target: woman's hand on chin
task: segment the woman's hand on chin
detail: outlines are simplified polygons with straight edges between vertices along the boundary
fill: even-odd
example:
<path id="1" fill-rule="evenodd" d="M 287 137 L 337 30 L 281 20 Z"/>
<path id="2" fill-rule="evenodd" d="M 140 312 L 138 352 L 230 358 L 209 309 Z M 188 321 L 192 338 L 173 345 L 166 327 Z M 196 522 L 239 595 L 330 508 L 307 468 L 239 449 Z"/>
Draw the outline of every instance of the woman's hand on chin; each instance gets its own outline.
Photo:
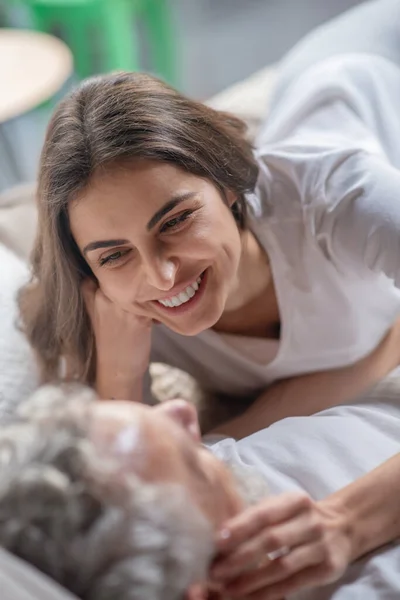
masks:
<path id="1" fill-rule="evenodd" d="M 96 388 L 101 398 L 113 398 L 142 401 L 142 381 L 149 364 L 152 320 L 131 313 L 123 309 L 107 297 L 94 281 L 87 279 L 82 283 L 82 290 L 86 306 L 94 332 L 96 348 Z"/>

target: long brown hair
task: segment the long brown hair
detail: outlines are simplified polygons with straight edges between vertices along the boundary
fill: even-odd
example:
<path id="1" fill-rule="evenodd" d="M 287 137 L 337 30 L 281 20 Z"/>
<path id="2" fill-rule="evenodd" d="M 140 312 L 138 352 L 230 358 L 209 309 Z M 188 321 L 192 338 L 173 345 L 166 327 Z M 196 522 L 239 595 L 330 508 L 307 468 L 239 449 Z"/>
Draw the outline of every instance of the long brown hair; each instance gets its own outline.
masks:
<path id="1" fill-rule="evenodd" d="M 208 179 L 222 192 L 232 190 L 238 198 L 232 210 L 240 229 L 246 227 L 246 210 L 245 193 L 254 191 L 258 172 L 250 144 L 245 139 L 245 124 L 231 115 L 216 111 L 200 103 L 190 100 L 156 78 L 141 73 L 119 73 L 88 79 L 60 103 L 50 121 L 41 157 L 38 190 L 39 227 L 32 255 L 33 279 L 20 293 L 20 306 L 24 330 L 40 361 L 44 380 L 56 380 L 59 376 L 60 359 L 66 356 L 75 378 L 91 383 L 94 379 L 94 337 L 81 292 L 82 279 L 92 274 L 71 234 L 68 217 L 68 203 L 89 184 L 96 169 L 107 164 L 132 158 L 144 158 L 172 163 L 191 173 Z"/>

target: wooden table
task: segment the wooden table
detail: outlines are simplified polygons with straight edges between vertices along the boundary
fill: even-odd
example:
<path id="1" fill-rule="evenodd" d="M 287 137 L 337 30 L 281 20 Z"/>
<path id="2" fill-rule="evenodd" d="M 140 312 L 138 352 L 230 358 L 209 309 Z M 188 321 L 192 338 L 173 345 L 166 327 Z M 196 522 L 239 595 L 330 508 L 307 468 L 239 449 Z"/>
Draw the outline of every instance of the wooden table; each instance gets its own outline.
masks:
<path id="1" fill-rule="evenodd" d="M 2 125 L 7 122 L 35 108 L 56 94 L 72 74 L 73 70 L 72 54 L 68 48 L 61 40 L 49 35 L 27 30 L 10 29 L 0 28 L 0 136 L 6 150 L 12 170 L 17 174 L 19 173 L 18 162 L 13 151 L 11 142 L 8 138 Z"/>

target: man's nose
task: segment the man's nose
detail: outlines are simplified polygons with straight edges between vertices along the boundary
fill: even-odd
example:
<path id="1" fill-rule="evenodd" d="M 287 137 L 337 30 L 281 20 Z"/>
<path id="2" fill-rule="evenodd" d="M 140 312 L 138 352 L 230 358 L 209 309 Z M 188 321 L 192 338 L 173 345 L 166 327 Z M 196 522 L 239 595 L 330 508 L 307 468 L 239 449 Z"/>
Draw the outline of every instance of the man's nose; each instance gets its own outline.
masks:
<path id="1" fill-rule="evenodd" d="M 193 405 L 186 401 L 181 399 L 177 399 L 164 402 L 161 404 L 156 408 L 172 419 L 187 431 L 187 432 L 194 441 L 199 442 L 201 438 L 200 430 L 196 408 Z"/>

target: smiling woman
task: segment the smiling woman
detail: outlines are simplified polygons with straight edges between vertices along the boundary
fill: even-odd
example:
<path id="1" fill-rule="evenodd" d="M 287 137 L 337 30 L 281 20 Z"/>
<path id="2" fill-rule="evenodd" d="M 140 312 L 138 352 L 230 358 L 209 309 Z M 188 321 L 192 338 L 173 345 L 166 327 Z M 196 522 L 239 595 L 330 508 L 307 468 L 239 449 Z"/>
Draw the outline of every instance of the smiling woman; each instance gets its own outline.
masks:
<path id="1" fill-rule="evenodd" d="M 279 102 L 273 103 L 256 151 L 247 142 L 242 121 L 191 100 L 151 76 L 134 73 L 111 74 L 86 81 L 57 107 L 49 126 L 41 159 L 38 195 L 39 229 L 33 256 L 33 281 L 21 292 L 21 308 L 25 330 L 40 359 L 45 380 L 58 378 L 61 359 L 67 359 L 67 375 L 95 385 L 101 395 L 142 401 L 144 380 L 150 361 L 165 362 L 193 374 L 211 394 L 245 399 L 254 398 L 262 414 L 250 412 L 231 432 L 242 436 L 285 416 L 307 414 L 359 393 L 399 363 L 398 352 L 387 352 L 384 360 L 368 370 L 369 378 L 353 379 L 332 399 L 331 390 L 300 403 L 297 396 L 278 403 L 270 401 L 271 385 L 284 378 L 357 364 L 377 349 L 400 313 L 400 296 L 393 281 L 400 282 L 397 197 L 399 156 L 392 150 L 398 146 L 400 126 L 394 119 L 375 130 L 365 115 L 374 114 L 377 123 L 393 112 L 390 99 L 400 91 L 397 55 L 388 60 L 370 36 L 375 70 L 363 54 L 331 56 L 320 64 L 311 64 L 290 81 L 278 78 Z M 393 132 L 393 139 L 383 136 L 382 131 Z"/>
<path id="2" fill-rule="evenodd" d="M 94 352 L 93 328 L 88 320 L 81 290 L 81 282 L 91 278 L 110 301 L 139 318 L 165 323 L 175 331 L 191 335 L 215 324 L 221 314 L 234 281 L 241 250 L 240 231 L 245 229 L 247 208 L 244 195 L 254 189 L 258 171 L 250 146 L 243 137 L 244 126 L 239 120 L 184 98 L 159 80 L 141 74 L 119 74 L 88 81 L 59 105 L 50 124 L 42 156 L 39 185 L 39 233 L 34 255 L 34 282 L 21 293 L 21 306 L 27 333 L 41 360 L 45 379 L 57 378 L 60 358 L 67 357 L 71 372 L 80 379 L 95 382 L 99 352 Z M 208 302 L 199 303 L 207 284 Z"/>

